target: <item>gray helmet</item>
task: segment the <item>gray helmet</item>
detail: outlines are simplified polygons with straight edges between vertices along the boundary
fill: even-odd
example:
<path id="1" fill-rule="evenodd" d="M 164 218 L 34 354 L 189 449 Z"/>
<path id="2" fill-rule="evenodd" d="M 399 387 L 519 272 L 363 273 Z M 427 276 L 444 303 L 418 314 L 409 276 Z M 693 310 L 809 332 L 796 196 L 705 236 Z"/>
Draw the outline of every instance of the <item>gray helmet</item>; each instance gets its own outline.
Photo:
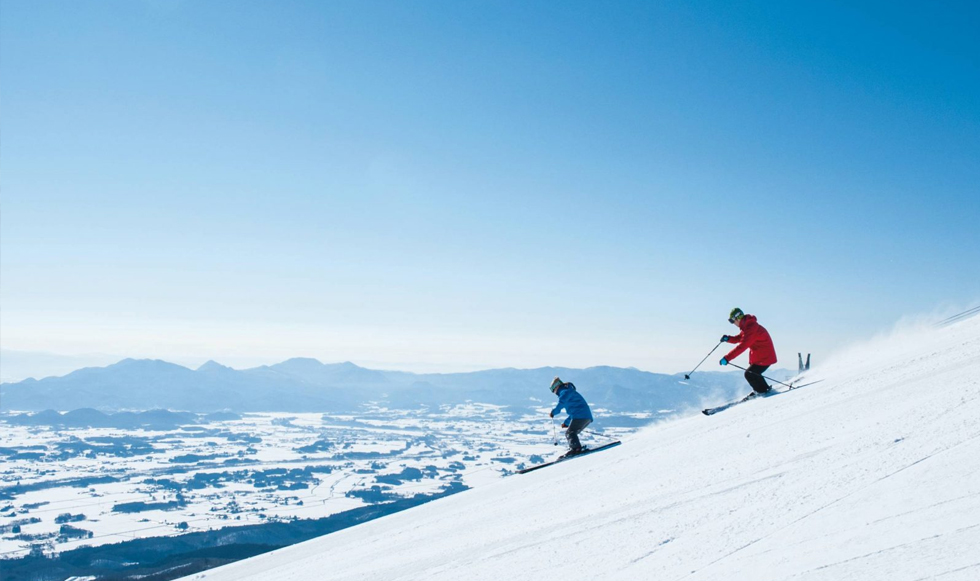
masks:
<path id="1" fill-rule="evenodd" d="M 557 375 L 553 380 L 550 389 L 552 393 L 555 393 L 560 386 L 564 384 Z"/>

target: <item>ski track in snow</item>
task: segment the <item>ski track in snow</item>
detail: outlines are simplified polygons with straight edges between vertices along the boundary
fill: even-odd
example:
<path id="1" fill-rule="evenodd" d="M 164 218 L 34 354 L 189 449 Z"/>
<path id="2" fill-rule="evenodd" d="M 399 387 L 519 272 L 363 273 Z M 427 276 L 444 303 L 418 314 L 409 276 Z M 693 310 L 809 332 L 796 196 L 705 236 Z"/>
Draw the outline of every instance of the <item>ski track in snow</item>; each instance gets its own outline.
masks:
<path id="1" fill-rule="evenodd" d="M 911 330 L 852 348 L 840 358 L 810 372 L 808 380 L 825 380 L 804 390 L 758 400 L 706 417 L 699 413 L 647 428 L 616 448 L 490 484 L 352 528 L 190 577 L 199 580 L 309 581 L 322 579 L 367 581 L 540 579 L 549 576 L 620 580 L 882 581 L 973 580 L 980 578 L 980 326 L 980 316 L 944 328 Z"/>

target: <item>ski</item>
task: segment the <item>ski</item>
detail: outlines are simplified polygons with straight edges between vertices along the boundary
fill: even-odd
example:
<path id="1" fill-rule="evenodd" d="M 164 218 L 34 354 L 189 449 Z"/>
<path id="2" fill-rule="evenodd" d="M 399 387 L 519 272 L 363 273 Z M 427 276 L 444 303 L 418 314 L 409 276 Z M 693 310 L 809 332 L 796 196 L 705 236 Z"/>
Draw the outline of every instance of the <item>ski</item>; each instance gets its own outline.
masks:
<path id="1" fill-rule="evenodd" d="M 824 381 L 823 379 L 822 379 L 814 381 L 803 384 L 797 385 L 791 385 L 788 389 L 783 391 L 789 391 L 800 388 L 815 384 Z M 782 393 L 784 392 L 779 392 Z"/>
<path id="2" fill-rule="evenodd" d="M 518 470 L 517 474 L 523 474 L 542 468 L 556 464 L 564 461 L 581 457 L 596 452 L 617 446 L 622 443 L 619 441 L 614 441 L 595 448 L 584 448 L 582 452 L 569 456 L 563 456 L 553 461 Z"/>
<path id="3" fill-rule="evenodd" d="M 769 393 L 760 396 L 754 392 L 739 400 L 733 401 L 714 408 L 707 408 L 702 410 L 702 414 L 710 416 L 745 402 L 753 400 L 759 397 L 766 397 L 779 392 L 771 391 Z"/>
<path id="4" fill-rule="evenodd" d="M 742 403 L 763 397 L 769 397 L 818 383 L 824 380 L 823 379 L 799 385 L 791 385 L 788 389 L 780 391 L 772 390 L 765 394 L 760 396 L 756 395 L 754 392 L 739 400 L 734 401 L 717 407 L 703 409 L 702 414 L 710 416 Z"/>

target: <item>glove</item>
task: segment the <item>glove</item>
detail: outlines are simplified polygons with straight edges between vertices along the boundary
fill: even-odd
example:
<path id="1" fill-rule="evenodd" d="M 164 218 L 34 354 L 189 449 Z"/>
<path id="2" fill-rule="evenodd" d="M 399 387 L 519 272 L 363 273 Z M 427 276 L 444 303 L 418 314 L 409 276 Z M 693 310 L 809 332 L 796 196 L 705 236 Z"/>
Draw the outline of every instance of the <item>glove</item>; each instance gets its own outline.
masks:
<path id="1" fill-rule="evenodd" d="M 549 412 L 549 416 L 550 418 L 554 418 L 554 414 L 553 412 Z"/>
<path id="2" fill-rule="evenodd" d="M 729 336 L 727 335 L 723 335 L 720 340 L 720 342 L 728 342 L 729 338 Z"/>
<path id="3" fill-rule="evenodd" d="M 720 365 L 724 366 L 728 364 L 728 362 L 727 358 L 722 358 L 720 361 Z"/>
<path id="4" fill-rule="evenodd" d="M 561 428 L 568 428 L 568 425 L 564 423 L 561 426 Z"/>

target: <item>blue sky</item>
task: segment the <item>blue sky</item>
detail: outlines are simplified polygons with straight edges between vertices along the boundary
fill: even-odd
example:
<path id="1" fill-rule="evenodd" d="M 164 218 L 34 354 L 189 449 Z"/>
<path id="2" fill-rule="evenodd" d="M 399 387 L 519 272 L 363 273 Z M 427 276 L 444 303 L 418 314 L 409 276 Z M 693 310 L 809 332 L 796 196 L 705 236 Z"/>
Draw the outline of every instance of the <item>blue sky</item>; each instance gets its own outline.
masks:
<path id="1" fill-rule="evenodd" d="M 5 2 L 0 8 L 0 264 L 3 349 L 75 355 L 93 353 L 244 365 L 301 356 L 385 367 L 432 370 L 605 364 L 676 373 L 694 365 L 729 326 L 724 318 L 734 305 L 756 314 L 773 334 L 782 362 L 793 367 L 797 350 L 821 355 L 887 327 L 904 315 L 971 307 L 980 301 L 980 13 L 976 4 L 643 2 Z"/>

